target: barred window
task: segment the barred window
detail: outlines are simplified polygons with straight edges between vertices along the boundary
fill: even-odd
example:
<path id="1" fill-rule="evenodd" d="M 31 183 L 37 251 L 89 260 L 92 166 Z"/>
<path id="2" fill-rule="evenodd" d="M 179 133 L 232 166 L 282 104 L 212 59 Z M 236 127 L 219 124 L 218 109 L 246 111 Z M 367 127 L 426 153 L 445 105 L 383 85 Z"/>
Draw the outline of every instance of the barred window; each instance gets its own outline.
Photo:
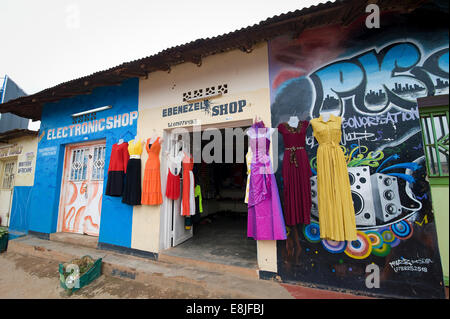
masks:
<path id="1" fill-rule="evenodd" d="M 420 117 L 423 139 L 424 151 L 426 158 L 427 169 L 429 177 L 449 177 L 449 111 L 448 106 L 443 106 L 441 107 L 436 107 L 420 109 Z"/>
<path id="2" fill-rule="evenodd" d="M 8 162 L 4 162 L 3 174 L 2 179 L 2 188 L 6 189 L 10 189 L 14 186 L 15 166 L 15 161 L 12 161 Z"/>

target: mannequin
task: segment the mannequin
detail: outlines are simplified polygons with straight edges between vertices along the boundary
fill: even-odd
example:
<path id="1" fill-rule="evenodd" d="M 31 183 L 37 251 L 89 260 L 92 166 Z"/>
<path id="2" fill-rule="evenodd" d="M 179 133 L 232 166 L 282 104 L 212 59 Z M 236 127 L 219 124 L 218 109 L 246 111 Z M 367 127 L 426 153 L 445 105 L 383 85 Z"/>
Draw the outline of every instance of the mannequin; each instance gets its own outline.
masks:
<path id="1" fill-rule="evenodd" d="M 158 135 L 155 129 L 153 129 L 153 133 L 151 138 L 150 139 L 149 143 L 152 144 L 155 142 L 158 137 Z M 160 138 L 160 143 L 162 142 L 162 138 Z"/>
<path id="2" fill-rule="evenodd" d="M 257 137 L 261 137 L 265 136 L 269 138 L 270 138 L 275 130 L 274 128 L 268 127 L 267 129 L 267 133 L 261 134 L 260 132 L 256 131 L 253 129 L 248 129 L 246 134 L 250 137 L 254 138 Z M 255 116 L 254 123 L 262 121 L 262 118 L 258 116 Z"/>
<path id="3" fill-rule="evenodd" d="M 297 128 L 299 122 L 299 118 L 296 116 L 291 116 L 288 122 L 287 122 L 289 126 L 294 127 L 292 128 Z"/>
<path id="4" fill-rule="evenodd" d="M 322 115 L 322 119 L 324 122 L 328 122 L 328 121 L 331 115 L 338 116 L 339 111 L 338 110 L 330 111 L 326 110 L 328 111 L 324 111 L 320 112 L 321 117 Z"/>

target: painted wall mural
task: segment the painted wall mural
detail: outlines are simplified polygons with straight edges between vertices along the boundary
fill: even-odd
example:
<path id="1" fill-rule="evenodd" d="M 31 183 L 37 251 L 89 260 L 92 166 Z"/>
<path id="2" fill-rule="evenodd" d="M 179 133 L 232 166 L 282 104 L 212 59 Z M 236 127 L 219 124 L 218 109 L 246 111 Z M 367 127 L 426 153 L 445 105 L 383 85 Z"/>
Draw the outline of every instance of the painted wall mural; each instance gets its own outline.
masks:
<path id="1" fill-rule="evenodd" d="M 390 13 L 382 15 L 383 26 L 378 30 L 365 28 L 363 17 L 346 28 L 336 25 L 305 31 L 297 38 L 287 35 L 279 37 L 269 42 L 269 70 L 270 74 L 272 123 L 274 127 L 296 114 L 301 120 L 318 117 L 323 110 L 335 111 L 343 118 L 341 145 L 347 162 L 357 225 L 357 240 L 350 242 L 337 242 L 321 239 L 318 220 L 317 201 L 316 153 L 318 144 L 309 126 L 307 135 L 307 145 L 313 174 L 311 178 L 312 196 L 311 224 L 291 227 L 287 241 L 278 241 L 278 271 L 284 281 L 297 281 L 342 289 L 364 291 L 375 294 L 418 297 L 442 297 L 444 292 L 440 259 L 432 208 L 420 127 L 417 98 L 449 93 L 449 53 L 448 28 L 440 25 L 442 19 L 436 12 L 436 25 L 419 25 L 417 15 L 405 16 Z M 376 264 L 380 270 L 380 288 L 367 288 L 366 283 L 366 266 Z M 279 138 L 279 161 L 282 161 L 284 145 Z M 280 189 L 282 185 L 281 169 L 276 174 Z"/>

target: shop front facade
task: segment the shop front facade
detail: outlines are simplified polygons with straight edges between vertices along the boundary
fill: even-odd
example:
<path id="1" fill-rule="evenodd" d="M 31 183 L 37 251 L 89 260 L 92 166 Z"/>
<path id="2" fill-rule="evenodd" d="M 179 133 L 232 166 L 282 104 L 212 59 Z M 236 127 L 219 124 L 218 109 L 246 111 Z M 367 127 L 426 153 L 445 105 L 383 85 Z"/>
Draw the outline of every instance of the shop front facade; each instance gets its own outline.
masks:
<path id="1" fill-rule="evenodd" d="M 180 133 L 190 137 L 189 144 L 180 146 L 201 163 L 203 154 L 211 155 L 207 144 L 228 129 L 245 130 L 258 120 L 273 128 L 295 116 L 302 121 L 318 118 L 324 110 L 342 118 L 341 146 L 347 163 L 356 221 L 357 240 L 337 242 L 321 238 L 318 220 L 316 179 L 317 172 L 316 155 L 318 144 L 309 126 L 306 137 L 306 148 L 311 169 L 311 223 L 287 227 L 287 240 L 257 240 L 242 237 L 242 246 L 254 240 L 255 270 L 261 279 L 273 279 L 380 296 L 428 298 L 443 298 L 444 290 L 441 262 L 426 168 L 417 99 L 426 96 L 448 94 L 448 31 L 439 11 L 418 11 L 413 14 L 389 12 L 381 14 L 382 28 L 368 29 L 363 13 L 344 27 L 341 22 L 278 35 L 267 41 L 260 41 L 245 49 L 226 50 L 129 79 L 115 85 L 96 88 L 91 93 L 44 104 L 36 160 L 34 184 L 30 197 L 29 233 L 45 238 L 56 232 L 78 233 L 98 237 L 98 247 L 158 260 L 162 255 L 195 239 L 195 224 L 191 228 L 180 213 L 180 201 L 165 197 L 169 155 L 173 152 Z M 143 142 L 142 152 L 133 159 L 141 159 L 140 183 L 146 180 L 145 168 L 151 149 L 158 137 L 161 142 L 159 174 L 162 202 L 152 205 L 143 204 L 131 205 L 122 202 L 122 197 L 105 195 L 112 148 L 119 140 Z M 282 137 L 275 130 L 271 142 L 271 156 L 282 206 L 285 206 L 281 168 L 283 162 L 284 146 Z M 215 150 L 233 154 L 239 151 L 236 141 Z M 424 25 L 422 14 L 435 16 L 435 25 Z M 244 165 L 247 148 L 233 159 Z M 201 146 L 197 153 L 196 135 Z M 448 124 L 441 127 L 448 134 Z M 241 197 L 236 203 L 246 205 Z M 246 179 L 245 167 L 241 179 Z M 442 157 L 448 161 L 448 153 Z"/>
<path id="2" fill-rule="evenodd" d="M 0 133 L 0 140 L 1 141 L 0 152 L 0 226 L 8 227 L 10 232 L 10 238 L 14 237 L 16 233 L 26 232 L 29 220 L 27 205 L 30 192 L 33 186 L 36 160 L 37 142 L 37 132 L 24 129 L 16 129 Z"/>
<path id="3" fill-rule="evenodd" d="M 138 79 L 129 79 L 118 85 L 98 88 L 88 95 L 82 95 L 47 104 L 43 107 L 36 162 L 35 182 L 30 199 L 30 214 L 29 229 L 30 233 L 48 239 L 50 233 L 64 232 L 97 235 L 100 244 L 131 248 L 132 216 L 133 208 L 121 202 L 120 198 L 104 196 L 106 185 L 106 179 L 112 145 L 120 139 L 131 140 L 136 134 L 138 111 Z M 78 115 L 86 110 L 103 109 L 105 110 Z"/>

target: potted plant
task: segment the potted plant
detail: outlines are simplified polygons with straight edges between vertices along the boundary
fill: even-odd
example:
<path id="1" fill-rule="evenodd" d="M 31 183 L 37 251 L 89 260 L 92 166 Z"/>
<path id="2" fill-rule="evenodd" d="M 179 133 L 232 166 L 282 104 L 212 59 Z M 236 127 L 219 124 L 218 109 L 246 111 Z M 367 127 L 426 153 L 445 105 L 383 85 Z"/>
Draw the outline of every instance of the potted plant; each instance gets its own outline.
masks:
<path id="1" fill-rule="evenodd" d="M 59 264 L 60 284 L 62 288 L 63 288 L 70 294 L 78 290 L 87 285 L 93 281 L 101 275 L 102 258 L 95 260 L 90 256 L 86 255 L 81 258 L 74 259 L 67 263 Z"/>
<path id="2" fill-rule="evenodd" d="M 8 242 L 8 231 L 6 228 L 0 227 L 0 253 L 6 251 Z"/>

